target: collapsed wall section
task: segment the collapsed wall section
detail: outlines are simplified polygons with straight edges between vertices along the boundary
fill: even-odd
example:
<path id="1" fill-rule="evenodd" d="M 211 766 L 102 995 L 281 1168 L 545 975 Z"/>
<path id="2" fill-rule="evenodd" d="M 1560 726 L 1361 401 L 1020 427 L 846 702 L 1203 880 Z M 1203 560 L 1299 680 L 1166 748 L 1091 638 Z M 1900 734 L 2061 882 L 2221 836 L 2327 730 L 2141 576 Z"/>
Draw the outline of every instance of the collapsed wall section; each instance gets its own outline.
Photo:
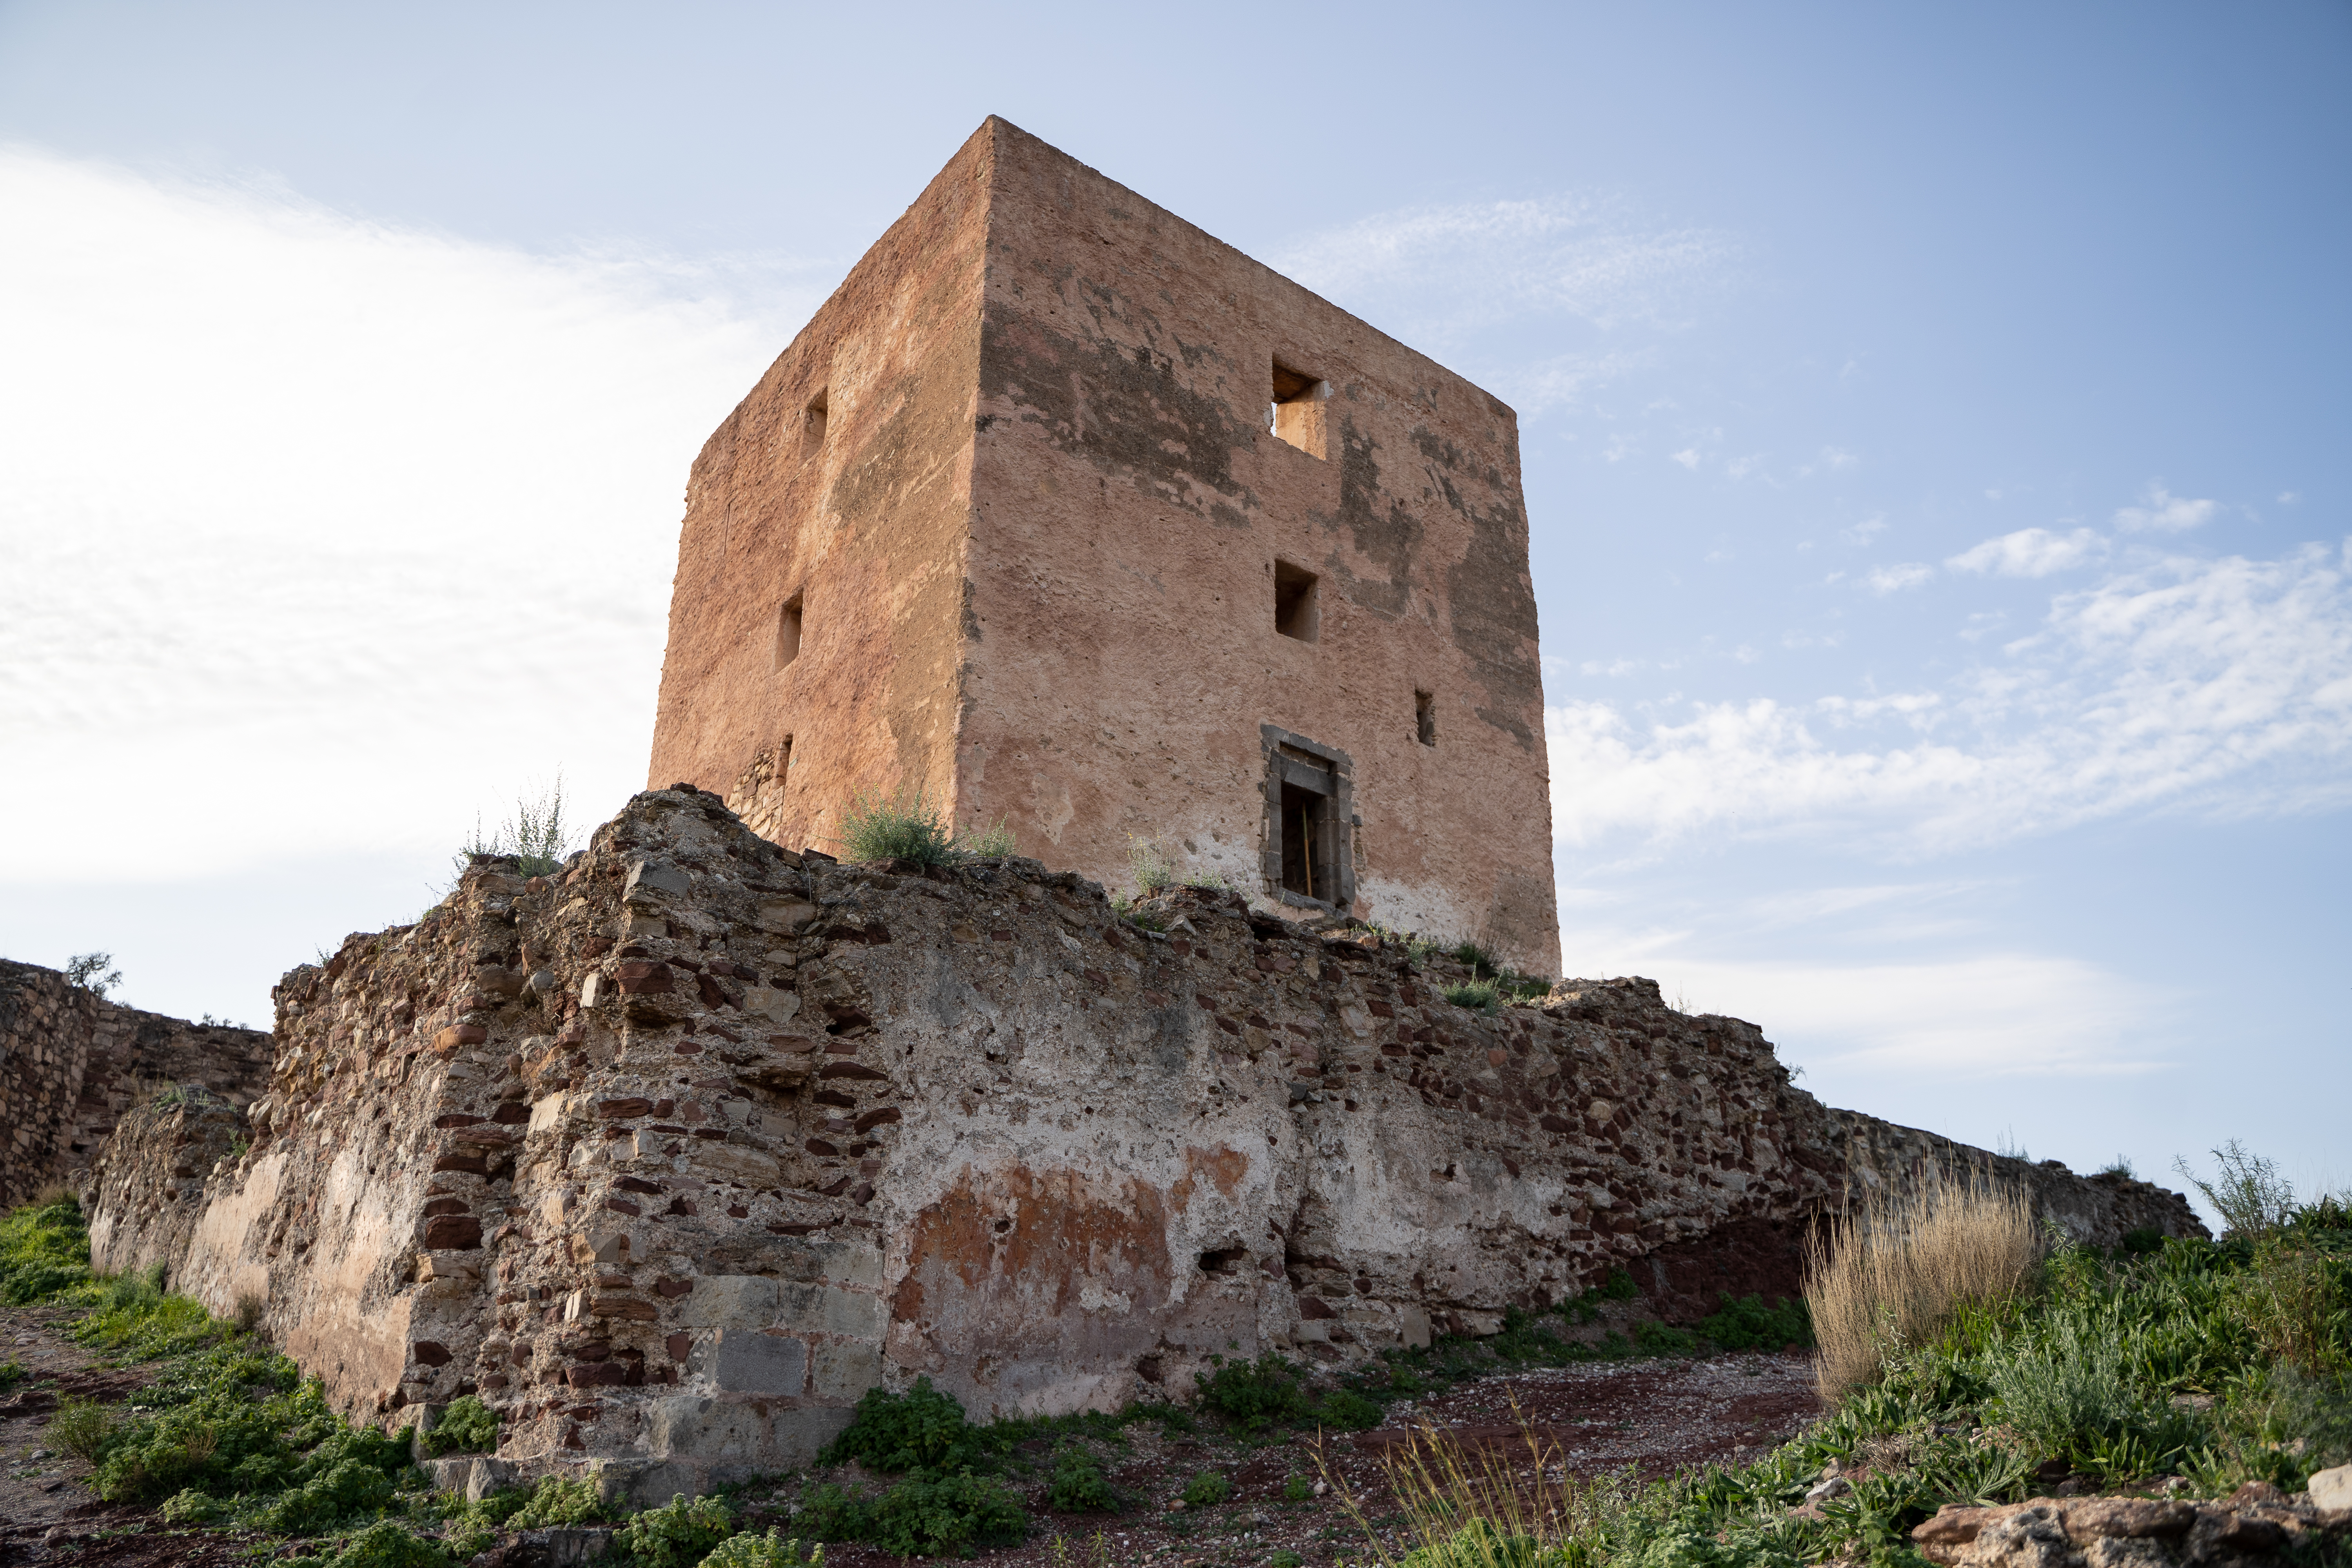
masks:
<path id="1" fill-rule="evenodd" d="M 1542 1005 L 1480 1014 L 1444 1000 L 1445 974 L 1360 932 L 1316 933 L 1219 892 L 1177 889 L 1120 916 L 1097 886 L 1015 858 L 942 869 L 844 866 L 777 849 L 701 791 L 643 794 L 557 879 L 523 879 L 488 861 L 420 925 L 351 941 L 329 965 L 295 970 L 278 990 L 281 1052 L 247 1152 L 211 1183 L 175 1267 L 178 1284 L 227 1311 L 241 1294 L 267 1297 L 266 1321 L 347 1412 L 389 1414 L 474 1392 L 502 1411 L 501 1456 L 530 1467 L 593 1466 L 648 1498 L 805 1460 L 869 1385 L 927 1373 L 980 1415 L 1109 1407 L 1154 1392 L 1184 1398 L 1211 1356 L 1272 1350 L 1337 1364 L 1443 1332 L 1492 1332 L 1507 1308 L 1545 1306 L 1624 1265 L 1675 1311 L 1711 1310 L 1717 1289 L 1792 1280 L 1805 1219 L 1854 1181 L 1900 1185 L 1970 1150 L 1826 1109 L 1794 1087 L 1753 1025 L 1671 1011 L 1650 981 L 1567 982 Z M 2194 1230 L 2185 1203 L 2141 1185 L 2127 1194 L 2051 1173 L 2042 1184 L 2092 1239 L 2141 1225 Z M 140 1256 L 163 1209 L 110 1178 L 100 1222 L 109 1260 Z"/>
<path id="2" fill-rule="evenodd" d="M 242 1105 L 259 1092 L 268 1077 L 272 1041 L 266 1032 L 173 1018 L 110 1003 L 45 967 L 0 959 L 0 1208 L 23 1203 L 52 1182 L 86 1191 L 93 1166 L 123 1115 L 143 1098 L 170 1084 L 201 1087 Z"/>

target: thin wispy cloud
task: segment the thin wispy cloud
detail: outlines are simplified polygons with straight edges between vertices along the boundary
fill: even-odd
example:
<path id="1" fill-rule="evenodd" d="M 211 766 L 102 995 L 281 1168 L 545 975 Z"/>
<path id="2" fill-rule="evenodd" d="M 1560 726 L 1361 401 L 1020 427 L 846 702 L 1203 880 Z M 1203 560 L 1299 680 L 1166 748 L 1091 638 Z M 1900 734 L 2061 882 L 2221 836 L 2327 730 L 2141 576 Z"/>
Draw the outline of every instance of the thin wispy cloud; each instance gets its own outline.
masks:
<path id="1" fill-rule="evenodd" d="M 1720 286 L 1739 254 L 1737 241 L 1722 231 L 1646 223 L 1621 202 L 1584 195 L 1414 208 L 1381 214 L 1302 240 L 1269 259 L 1276 268 L 1410 342 L 1445 345 L 1489 326 L 1546 317 L 1568 317 L 1603 331 L 1631 326 L 1674 327 L 1688 321 L 1696 295 Z"/>
<path id="2" fill-rule="evenodd" d="M 2105 552 L 2105 540 L 2093 530 L 2082 527 L 2063 535 L 2034 526 L 1989 540 L 1946 560 L 1945 566 L 1956 571 L 2035 579 L 2087 563 Z"/>
<path id="3" fill-rule="evenodd" d="M 2041 629 L 1937 689 L 1865 699 L 1692 704 L 1684 719 L 1639 721 L 1609 701 L 1573 702 L 1548 710 L 1556 830 L 1562 844 L 1660 843 L 1697 833 L 1821 836 L 1898 858 L 2006 841 L 2134 810 L 2189 809 L 2221 816 L 2320 810 L 2352 801 L 2352 539 L 2338 547 L 2305 546 L 2275 560 L 2170 558 L 2053 599 Z M 1881 744 L 1853 744 L 1839 734 L 1873 721 L 1896 731 Z"/>
<path id="4" fill-rule="evenodd" d="M 2126 532 L 2148 531 L 2177 533 L 2199 526 L 2214 517 L 2219 504 L 2211 500 L 2196 500 L 2173 496 L 2161 481 L 2150 481 L 2140 506 L 2120 508 L 2114 516 L 2115 526 Z"/>
<path id="5" fill-rule="evenodd" d="M 1883 515 L 1874 515 L 1859 523 L 1840 531 L 1840 536 L 1845 542 L 1854 545 L 1865 545 L 1877 535 L 1886 531 L 1888 525 Z"/>
<path id="6" fill-rule="evenodd" d="M 1874 567 L 1862 579 L 1863 585 L 1874 594 L 1883 596 L 1923 585 L 1934 576 L 1933 568 L 1920 563 L 1905 563 Z"/>
<path id="7" fill-rule="evenodd" d="M 201 821 L 204 831 L 35 836 L 16 857 L 18 876 L 171 876 L 276 856 L 445 841 L 505 789 L 563 765 L 590 813 L 640 785 L 687 462 L 831 280 L 784 268 L 763 278 L 768 310 L 744 308 L 738 276 L 656 256 L 543 256 L 371 223 L 257 186 L 160 180 L 17 147 L 0 151 L 0 201 L 13 230 L 0 258 L 0 535 L 9 549 L 10 612 L 0 619 L 0 751 L 70 760 L 70 771 L 13 769 L 0 800 L 28 820 L 65 788 L 97 819 L 153 826 Z"/>

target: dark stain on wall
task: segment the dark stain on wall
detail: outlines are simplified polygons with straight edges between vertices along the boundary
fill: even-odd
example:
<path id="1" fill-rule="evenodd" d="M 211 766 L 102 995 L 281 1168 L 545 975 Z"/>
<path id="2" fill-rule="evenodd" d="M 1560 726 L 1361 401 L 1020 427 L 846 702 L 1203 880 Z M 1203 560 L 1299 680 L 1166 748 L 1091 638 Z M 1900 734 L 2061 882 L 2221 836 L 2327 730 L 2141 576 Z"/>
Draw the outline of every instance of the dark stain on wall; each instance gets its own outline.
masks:
<path id="1" fill-rule="evenodd" d="M 1148 346 L 1126 347 L 1105 338 L 1083 339 L 1054 331 L 1033 316 L 1008 316 L 991 311 L 982 325 L 981 395 L 1010 404 L 1057 449 L 1083 458 L 1103 473 L 1221 527 L 1245 528 L 1257 500 L 1233 474 L 1232 456 L 1254 443 L 1254 427 L 1234 416 L 1226 397 L 1201 393 L 1186 384 L 1174 357 Z"/>

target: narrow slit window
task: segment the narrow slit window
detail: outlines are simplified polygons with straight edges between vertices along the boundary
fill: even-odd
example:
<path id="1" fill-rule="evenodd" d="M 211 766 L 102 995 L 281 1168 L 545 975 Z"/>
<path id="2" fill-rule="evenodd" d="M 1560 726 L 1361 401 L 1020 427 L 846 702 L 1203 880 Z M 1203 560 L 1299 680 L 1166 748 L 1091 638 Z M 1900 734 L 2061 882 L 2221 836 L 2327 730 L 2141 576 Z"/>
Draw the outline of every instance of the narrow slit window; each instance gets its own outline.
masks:
<path id="1" fill-rule="evenodd" d="M 780 607 L 777 617 L 772 670 L 780 671 L 796 658 L 800 651 L 803 633 L 803 595 L 796 595 Z"/>
<path id="2" fill-rule="evenodd" d="M 1417 739 L 1422 745 L 1433 747 L 1436 743 L 1436 727 L 1433 692 L 1417 689 L 1414 694 Z"/>
<path id="3" fill-rule="evenodd" d="M 1328 382 L 1275 362 L 1272 367 L 1269 427 L 1279 439 L 1318 458 L 1327 458 L 1325 406 L 1330 394 Z"/>
<path id="4" fill-rule="evenodd" d="M 1316 574 L 1290 563 L 1278 561 L 1274 565 L 1276 628 L 1280 635 L 1311 644 L 1319 640 L 1318 580 Z"/>
<path id="5" fill-rule="evenodd" d="M 802 455 L 805 458 L 816 455 L 822 447 L 825 437 L 828 408 L 827 392 L 820 390 L 804 406 L 801 445 Z"/>

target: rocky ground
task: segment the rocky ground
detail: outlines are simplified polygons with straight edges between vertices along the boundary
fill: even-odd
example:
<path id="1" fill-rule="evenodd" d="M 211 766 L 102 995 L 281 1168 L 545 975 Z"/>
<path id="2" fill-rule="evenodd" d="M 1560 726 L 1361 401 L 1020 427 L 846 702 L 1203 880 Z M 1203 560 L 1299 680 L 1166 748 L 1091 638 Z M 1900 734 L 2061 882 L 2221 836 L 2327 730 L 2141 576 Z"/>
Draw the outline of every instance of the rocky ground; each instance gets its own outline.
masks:
<path id="1" fill-rule="evenodd" d="M 1809 1355 L 1744 1353 L 1704 1359 L 1591 1364 L 1490 1377 L 1390 1411 L 1390 1424 L 1372 1432 L 1252 1445 L 1211 1428 L 1180 1436 L 1141 1421 L 1098 1446 L 1113 1484 L 1135 1504 L 1119 1515 L 1056 1515 L 1044 1505 L 1042 1474 L 1050 1444 L 1033 1444 L 1040 1475 L 1024 1485 L 1035 1527 L 1024 1545 L 983 1554 L 989 1563 L 1013 1565 L 1154 1562 L 1247 1568 L 1290 1549 L 1307 1565 L 1359 1559 L 1364 1544 L 1340 1489 L 1378 1525 L 1394 1516 L 1382 1479 L 1382 1458 L 1424 1423 L 1470 1441 L 1519 1443 L 1515 1412 L 1538 1429 L 1570 1469 L 1593 1474 L 1629 1467 L 1648 1478 L 1687 1465 L 1739 1460 L 1791 1435 L 1817 1414 Z M 83 1485 L 89 1467 L 54 1446 L 47 1430 L 62 1397 L 135 1405 L 143 1379 L 139 1369 L 108 1371 L 67 1335 L 73 1313 L 46 1309 L 0 1309 L 0 1345 L 26 1370 L 0 1413 L 0 1564 L 63 1563 L 114 1568 L 245 1562 L 259 1538 L 164 1527 L 152 1509 L 109 1506 Z M 1234 1485 L 1228 1502 L 1199 1511 L 1168 1507 L 1190 1478 L 1207 1469 L 1225 1474 Z M 826 1559 L 839 1568 L 875 1568 L 899 1561 L 868 1547 L 834 1545 Z M 753 1506 L 755 1521 L 790 1525 L 790 1500 L 799 1489 L 789 1484 Z M 1285 1496 L 1292 1479 L 1322 1491 L 1298 1501 Z"/>
<path id="2" fill-rule="evenodd" d="M 1288 1549 L 1308 1565 L 1362 1561 L 1366 1546 L 1353 1510 L 1386 1530 L 1396 1522 L 1382 1461 L 1426 1424 L 1472 1444 L 1497 1444 L 1513 1456 L 1525 1452 L 1519 1419 L 1538 1430 L 1553 1465 L 1591 1476 L 1629 1468 L 1650 1479 L 1683 1467 L 1740 1460 L 1792 1435 L 1818 1415 L 1810 1354 L 1799 1352 L 1591 1364 L 1495 1376 L 1409 1405 L 1391 1405 L 1388 1425 L 1370 1432 L 1254 1445 L 1209 1431 L 1177 1436 L 1144 1422 L 1126 1428 L 1124 1451 L 1107 1446 L 1107 1475 L 1139 1505 L 1117 1516 L 1055 1514 L 1044 1504 L 1042 1479 L 1026 1487 L 1036 1528 L 1025 1544 L 984 1554 L 984 1562 L 1005 1566 L 1155 1563 L 1248 1568 Z M 1213 1468 L 1234 1483 L 1230 1500 L 1207 1510 L 1174 1510 L 1168 1506 L 1192 1476 Z M 869 1547 L 829 1546 L 828 1568 L 877 1568 L 898 1560 Z M 782 1488 L 763 1518 L 789 1526 L 790 1488 Z M 1295 1477 L 1308 1491 L 1322 1480 L 1322 1493 L 1296 1500 L 1285 1494 Z M 1043 1468 L 1050 1445 L 1040 1441 L 1030 1457 Z"/>
<path id="3" fill-rule="evenodd" d="M 0 1309 L 0 1362 L 14 1360 L 25 1372 L 0 1403 L 0 1563 L 61 1562 L 135 1568 L 150 1564 L 224 1564 L 243 1560 L 245 1544 L 227 1535 L 167 1531 L 149 1509 L 110 1505 L 94 1497 L 82 1483 L 90 1468 L 51 1442 L 47 1428 L 62 1400 L 77 1398 L 134 1405 L 147 1375 L 141 1368 L 108 1369 L 66 1332 L 79 1313 L 57 1309 Z"/>

